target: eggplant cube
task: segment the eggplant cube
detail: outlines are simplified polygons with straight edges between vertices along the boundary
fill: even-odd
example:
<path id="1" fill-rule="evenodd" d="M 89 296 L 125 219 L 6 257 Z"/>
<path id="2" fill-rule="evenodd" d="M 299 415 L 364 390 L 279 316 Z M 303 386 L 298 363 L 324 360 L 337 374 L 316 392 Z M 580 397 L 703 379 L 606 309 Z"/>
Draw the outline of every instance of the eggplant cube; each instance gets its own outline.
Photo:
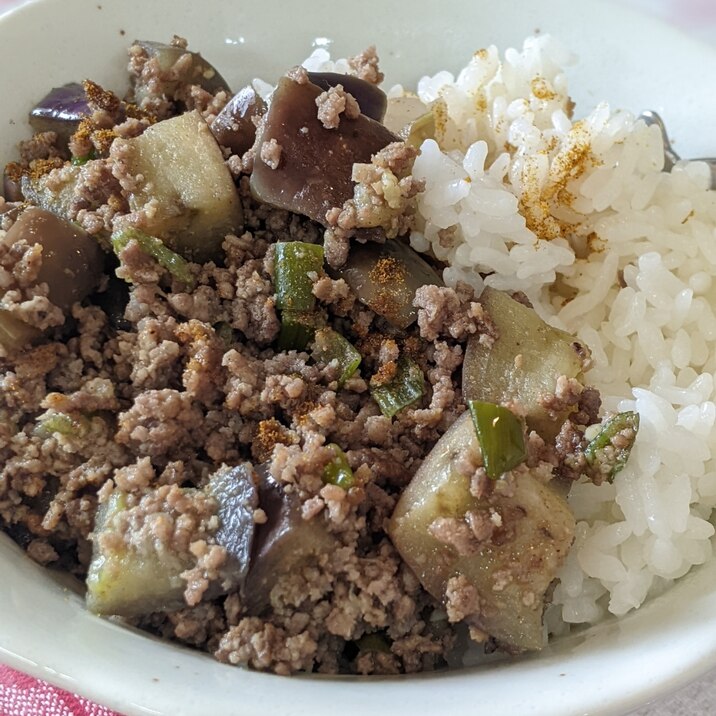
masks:
<path id="1" fill-rule="evenodd" d="M 354 185 L 352 171 L 354 163 L 369 163 L 373 154 L 398 139 L 381 124 L 361 114 L 355 119 L 342 118 L 336 129 L 326 129 L 318 118 L 316 100 L 322 92 L 321 88 L 309 82 L 301 84 L 284 76 L 279 82 L 273 96 L 259 140 L 259 147 L 273 139 L 281 148 L 280 160 L 274 169 L 265 162 L 258 150 L 250 182 L 252 192 L 258 199 L 275 207 L 302 214 L 325 225 L 327 211 L 334 207 L 342 207 L 345 201 L 354 197 Z"/>
<path id="2" fill-rule="evenodd" d="M 546 597 L 573 541 L 575 522 L 565 500 L 529 472 L 519 472 L 514 483 L 498 480 L 490 497 L 478 499 L 471 494 L 468 479 L 456 470 L 456 460 L 464 449 L 479 450 L 476 435 L 469 413 L 465 413 L 434 447 L 400 498 L 390 522 L 389 533 L 395 546 L 429 593 L 445 603 L 449 579 L 459 577 L 471 585 L 479 596 L 479 610 L 469 616 L 469 622 L 493 637 L 504 647 L 514 652 L 540 649 L 544 643 L 542 620 Z M 459 551 L 455 546 L 437 538 L 431 526 L 441 519 L 465 520 L 469 515 L 479 512 L 493 514 L 499 527 L 489 538 L 478 543 L 473 551 Z"/>
<path id="3" fill-rule="evenodd" d="M 86 602 L 90 611 L 102 615 L 134 616 L 153 612 L 180 608 L 183 604 L 183 592 L 187 584 L 181 577 L 182 572 L 191 566 L 193 557 L 189 554 L 177 554 L 167 551 L 160 552 L 151 545 L 145 545 L 141 551 L 118 540 L 116 545 L 111 539 L 104 542 L 103 537 L 110 536 L 121 513 L 126 510 L 126 496 L 121 492 L 115 492 L 97 512 L 94 530 L 94 544 L 93 557 L 86 580 L 87 589 Z"/>
<path id="4" fill-rule="evenodd" d="M 319 519 L 304 520 L 301 513 L 300 501 L 295 493 L 287 494 L 265 469 L 260 472 L 259 501 L 268 518 L 267 522 L 258 528 L 253 549 L 251 567 L 246 581 L 244 603 L 250 613 L 257 614 L 270 604 L 271 591 L 282 576 L 289 574 L 322 554 L 336 548 L 336 539 L 329 534 L 323 521 Z"/>
<path id="5" fill-rule="evenodd" d="M 48 284 L 48 295 L 51 301 L 65 311 L 69 311 L 74 302 L 83 300 L 97 287 L 103 271 L 104 257 L 97 241 L 76 225 L 65 220 L 46 210 L 36 207 L 30 207 L 23 212 L 7 233 L 7 241 L 13 243 L 24 239 L 29 245 L 38 244 L 42 245 L 42 263 L 36 282 Z"/>
<path id="6" fill-rule="evenodd" d="M 199 263 L 218 258 L 225 236 L 240 229 L 242 222 L 241 204 L 230 173 L 224 162 L 222 153 L 204 120 L 196 110 L 156 124 L 137 137 L 126 141 L 123 146 L 123 159 L 130 174 L 137 178 L 138 186 L 129 199 L 132 211 L 138 211 L 153 201 L 153 210 L 145 212 L 142 230 L 163 240 L 170 248 L 186 258 Z"/>
<path id="7" fill-rule="evenodd" d="M 466 400 L 476 400 L 502 405 L 516 402 L 524 411 L 528 427 L 536 431 L 547 440 L 554 438 L 568 416 L 569 410 L 553 413 L 545 403 L 545 398 L 555 394 L 558 377 L 581 378 L 584 365 L 582 354 L 585 349 L 569 334 L 546 324 L 534 310 L 516 301 L 505 293 L 486 287 L 479 300 L 499 330 L 499 336 L 491 347 L 480 342 L 479 336 L 472 337 L 468 342 L 463 367 L 463 393 Z"/>
<path id="8" fill-rule="evenodd" d="M 188 584 L 181 574 L 196 565 L 196 557 L 189 551 L 181 552 L 164 548 L 149 536 L 139 539 L 131 533 L 131 517 L 129 540 L 123 538 L 121 521 L 127 508 L 126 494 L 116 490 L 98 511 L 93 535 L 93 555 L 87 578 L 87 605 L 92 612 L 103 615 L 135 616 L 160 611 L 168 611 L 186 606 L 183 595 Z M 258 505 L 258 494 L 254 469 L 248 463 L 233 467 L 223 467 L 211 476 L 203 494 L 216 500 L 218 525 L 209 540 L 226 549 L 226 559 L 217 578 L 209 586 L 206 596 L 212 598 L 242 586 L 247 574 L 254 533 L 254 511 Z M 198 493 L 191 488 L 183 488 L 185 494 Z"/>

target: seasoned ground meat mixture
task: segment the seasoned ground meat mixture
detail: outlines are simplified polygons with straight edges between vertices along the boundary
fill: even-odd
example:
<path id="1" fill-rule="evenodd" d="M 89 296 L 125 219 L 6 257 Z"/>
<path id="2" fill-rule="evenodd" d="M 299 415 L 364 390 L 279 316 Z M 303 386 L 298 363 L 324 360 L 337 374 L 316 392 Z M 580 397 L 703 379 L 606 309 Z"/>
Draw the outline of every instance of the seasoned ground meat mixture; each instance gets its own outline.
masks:
<path id="1" fill-rule="evenodd" d="M 489 373 L 511 330 L 466 284 L 444 287 L 435 257 L 416 255 L 406 240 L 424 184 L 410 174 L 418 150 L 361 114 L 360 99 L 337 83 L 320 92 L 303 69 L 290 70 L 282 80 L 287 106 L 262 100 L 250 86 L 235 97 L 216 70 L 177 36 L 170 43 L 136 42 L 129 51 L 130 91 L 123 99 L 86 80 L 83 112 L 56 131 L 41 130 L 20 146 L 18 161 L 6 168 L 6 184 L 21 189 L 23 202 L 0 202 L 0 525 L 36 562 L 71 572 L 86 584 L 88 607 L 237 665 L 277 672 L 393 674 L 440 668 L 463 635 L 517 652 L 540 646 L 500 625 L 522 614 L 501 613 L 496 592 L 517 596 L 538 629 L 548 589 L 574 535 L 565 501 L 549 482 L 589 475 L 601 482 L 626 459 L 638 425 L 624 418 L 609 434 L 587 439 L 588 427 L 597 422 L 600 395 L 582 382 L 587 358 L 558 343 L 572 357 L 539 395 L 520 377 L 532 348 L 529 340 L 508 355 L 499 389 L 478 394 L 463 374 Z M 382 80 L 374 47 L 350 61 L 352 88 Z M 285 141 L 268 136 L 283 114 L 296 112 L 321 122 Z M 508 549 L 533 534 L 535 559 L 524 564 Z M 323 162 L 330 180 L 304 183 L 296 171 Z M 463 442 L 446 450 L 456 430 L 469 424 Z M 493 565 L 486 581 L 476 577 L 487 554 Z M 343 142 L 324 156 L 321 141 Z M 525 306 L 537 331 L 545 325 Z M 257 181 L 259 161 L 271 170 Z"/>

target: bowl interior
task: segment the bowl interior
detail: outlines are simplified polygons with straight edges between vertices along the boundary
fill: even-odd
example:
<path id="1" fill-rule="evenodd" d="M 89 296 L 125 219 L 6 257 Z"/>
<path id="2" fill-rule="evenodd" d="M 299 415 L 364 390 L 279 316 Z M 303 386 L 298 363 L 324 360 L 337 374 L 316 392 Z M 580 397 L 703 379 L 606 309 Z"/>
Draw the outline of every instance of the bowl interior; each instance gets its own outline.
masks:
<path id="1" fill-rule="evenodd" d="M 7 68 L 0 78 L 0 162 L 12 160 L 15 144 L 28 133 L 24 118 L 31 106 L 53 86 L 89 77 L 119 92 L 126 88 L 125 49 L 133 38 L 167 40 L 174 32 L 188 38 L 236 88 L 257 75 L 270 81 L 321 45 L 337 56 L 352 54 L 376 43 L 389 84 L 400 82 L 410 86 L 422 75 L 446 68 L 456 72 L 482 45 L 519 46 L 526 34 L 551 32 L 580 56 L 580 64 L 569 71 L 578 113 L 585 113 L 601 99 L 636 112 L 649 107 L 662 112 L 683 156 L 714 154 L 714 138 L 704 131 L 702 118 L 716 115 L 716 94 L 708 92 L 702 78 L 716 75 L 716 54 L 653 21 L 597 1 L 542 0 L 527 4 L 514 0 L 467 0 L 446 5 L 423 0 L 404 3 L 369 0 L 359 3 L 316 1 L 297 8 L 272 0 L 261 3 L 175 0 L 98 0 L 38 0 L 0 19 L 0 44 Z M 0 660 L 114 707 L 126 714 L 235 714 L 239 703 L 242 713 L 334 714 L 337 702 L 344 714 L 382 713 L 388 704 L 397 713 L 474 713 L 477 701 L 490 704 L 491 712 L 537 714 L 618 713 L 688 681 L 716 664 L 716 563 L 707 564 L 621 622 L 613 620 L 558 641 L 540 655 L 466 670 L 407 679 L 375 679 L 303 677 L 290 680 L 226 667 L 203 655 L 169 645 L 85 613 L 80 597 L 29 560 L 0 534 Z M 649 668 L 633 668 L 648 654 Z"/>

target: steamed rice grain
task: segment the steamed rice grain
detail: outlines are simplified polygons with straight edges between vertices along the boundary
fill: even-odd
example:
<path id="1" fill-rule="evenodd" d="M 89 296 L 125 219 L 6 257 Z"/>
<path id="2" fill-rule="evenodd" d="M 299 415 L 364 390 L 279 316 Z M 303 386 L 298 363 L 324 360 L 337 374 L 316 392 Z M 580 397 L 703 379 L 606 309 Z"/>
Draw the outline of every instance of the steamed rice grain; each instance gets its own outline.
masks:
<path id="1" fill-rule="evenodd" d="M 663 144 L 659 130 L 603 103 L 582 119 L 573 119 L 564 68 L 574 57 L 549 36 L 527 38 L 521 51 L 508 49 L 501 60 L 495 46 L 477 52 L 457 77 L 445 71 L 419 81 L 418 96 L 437 117 L 437 141 L 425 140 L 413 172 L 427 184 L 419 200 L 420 224 L 410 239 L 413 247 L 449 263 L 443 278 L 449 286 L 463 280 L 479 291 L 485 285 L 526 293 L 542 318 L 577 335 L 591 349 L 594 367 L 587 378 L 601 391 L 606 411 L 637 410 L 642 424 L 630 462 L 611 485 L 575 484 L 569 500 L 578 520 L 576 543 L 562 571 L 548 622 L 555 633 L 563 630 L 559 623 L 595 623 L 609 613 L 622 616 L 711 556 L 714 528 L 709 520 L 716 500 L 714 372 L 716 368 L 716 292 L 716 192 L 709 190 L 710 173 L 704 164 L 681 162 L 669 173 L 663 173 Z"/>

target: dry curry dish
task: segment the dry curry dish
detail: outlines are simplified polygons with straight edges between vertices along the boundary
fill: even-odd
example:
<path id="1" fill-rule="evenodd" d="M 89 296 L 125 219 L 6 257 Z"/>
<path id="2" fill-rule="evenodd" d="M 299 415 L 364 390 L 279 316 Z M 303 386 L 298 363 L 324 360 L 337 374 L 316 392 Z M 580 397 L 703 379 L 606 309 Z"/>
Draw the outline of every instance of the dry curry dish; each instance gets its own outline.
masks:
<path id="1" fill-rule="evenodd" d="M 571 482 L 585 475 L 597 483 L 611 479 L 625 463 L 638 428 L 636 413 L 613 414 L 600 425 L 600 394 L 587 384 L 588 351 L 568 334 L 543 323 L 523 295 L 444 285 L 438 260 L 413 250 L 405 238 L 415 221 L 415 200 L 424 186 L 410 174 L 414 159 L 436 119 L 421 114 L 396 134 L 382 123 L 387 104 L 374 50 L 352 59 L 348 76 L 291 69 L 265 100 L 249 85 L 235 94 L 206 60 L 177 37 L 169 44 L 136 41 L 129 50 L 131 88 L 125 100 L 89 81 L 53 89 L 29 115 L 35 135 L 21 145 L 19 160 L 5 166 L 0 238 L 0 413 L 0 525 L 36 562 L 70 572 L 85 583 L 88 609 L 213 654 L 221 661 L 284 674 L 295 672 L 392 674 L 440 668 L 469 641 L 514 653 L 540 649 L 545 641 L 543 610 L 574 537 L 575 521 L 565 499 Z"/>

